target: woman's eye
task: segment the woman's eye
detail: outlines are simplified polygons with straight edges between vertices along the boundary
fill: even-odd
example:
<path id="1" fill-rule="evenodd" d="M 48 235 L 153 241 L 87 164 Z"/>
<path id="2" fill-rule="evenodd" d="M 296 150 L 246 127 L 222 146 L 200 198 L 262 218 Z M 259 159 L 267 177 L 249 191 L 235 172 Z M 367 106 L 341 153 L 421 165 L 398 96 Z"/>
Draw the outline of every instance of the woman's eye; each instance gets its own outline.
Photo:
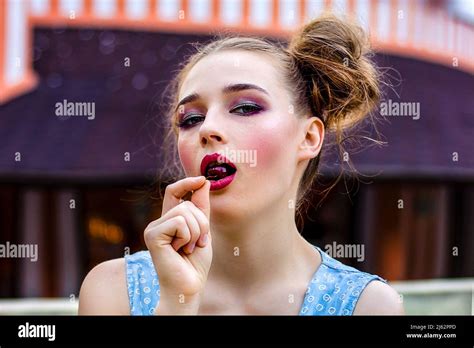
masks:
<path id="1" fill-rule="evenodd" d="M 258 105 L 249 103 L 244 103 L 246 104 L 241 104 L 232 109 L 230 112 L 239 114 L 244 115 L 251 115 L 259 112 L 264 109 Z M 201 115 L 192 115 L 190 116 L 185 116 L 184 119 L 178 122 L 178 127 L 184 129 L 193 127 L 196 124 L 200 122 L 206 118 Z"/>
<path id="2" fill-rule="evenodd" d="M 243 114 L 247 115 L 256 113 L 262 110 L 262 107 L 259 106 L 255 104 L 251 104 L 247 103 L 245 104 L 241 104 L 231 110 L 231 112 L 236 112 L 239 114 Z M 240 110 L 242 111 L 237 111 Z"/>
<path id="3" fill-rule="evenodd" d="M 201 121 L 201 120 L 205 118 L 202 116 L 190 116 L 192 117 L 187 117 L 178 123 L 178 127 L 181 128 L 189 128 Z"/>

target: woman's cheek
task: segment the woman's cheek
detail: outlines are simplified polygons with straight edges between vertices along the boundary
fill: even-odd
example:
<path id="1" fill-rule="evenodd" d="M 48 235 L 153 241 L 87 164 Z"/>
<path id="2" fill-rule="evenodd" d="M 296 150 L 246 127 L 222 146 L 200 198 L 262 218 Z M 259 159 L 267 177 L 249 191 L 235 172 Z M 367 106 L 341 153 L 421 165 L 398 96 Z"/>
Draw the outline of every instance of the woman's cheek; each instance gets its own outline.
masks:
<path id="1" fill-rule="evenodd" d="M 256 137 L 249 141 L 248 147 L 253 153 L 254 161 L 249 165 L 253 166 L 262 172 L 271 172 L 278 165 L 278 161 L 282 155 L 282 151 L 286 151 L 285 150 L 282 139 L 277 136 L 270 134 L 261 134 L 260 132 L 260 136 Z"/>
<path id="2" fill-rule="evenodd" d="M 193 162 L 195 161 L 195 157 L 193 153 L 191 148 L 184 142 L 178 142 L 178 152 L 181 163 L 186 175 L 187 176 L 191 176 L 193 171 L 193 168 L 197 165 Z M 195 173 L 196 176 L 200 175 L 200 173 Z"/>
<path id="3" fill-rule="evenodd" d="M 280 122 L 277 124 L 262 124 L 258 127 L 259 132 L 248 139 L 247 148 L 254 149 L 256 153 L 256 166 L 250 169 L 257 179 L 256 181 L 265 186 L 281 185 L 285 188 L 290 182 L 292 177 L 291 166 L 293 159 L 291 155 L 292 142 L 288 139 L 291 135 L 291 124 L 284 122 Z"/>

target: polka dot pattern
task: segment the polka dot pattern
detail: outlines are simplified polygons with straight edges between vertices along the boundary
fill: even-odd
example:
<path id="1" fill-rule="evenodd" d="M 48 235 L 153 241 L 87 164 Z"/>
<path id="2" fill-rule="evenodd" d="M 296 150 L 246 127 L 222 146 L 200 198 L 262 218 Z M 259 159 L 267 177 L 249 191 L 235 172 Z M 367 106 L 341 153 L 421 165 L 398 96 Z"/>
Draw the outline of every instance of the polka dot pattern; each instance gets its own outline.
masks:
<path id="1" fill-rule="evenodd" d="M 376 280 L 386 282 L 386 280 L 378 276 L 360 271 L 355 268 L 348 266 L 333 258 L 319 248 L 315 247 L 321 253 L 322 262 L 320 266 L 313 276 L 308 288 L 299 315 L 352 315 L 358 300 L 363 290 L 371 281 Z"/>
<path id="2" fill-rule="evenodd" d="M 157 275 L 149 251 L 140 251 L 130 255 L 125 256 L 127 284 L 131 315 L 153 315 L 155 308 L 159 301 L 159 284 Z"/>
<path id="3" fill-rule="evenodd" d="M 315 246 L 321 255 L 322 263 L 313 276 L 308 286 L 299 315 L 352 315 L 358 300 L 364 289 L 371 281 L 376 280 L 386 282 L 386 280 L 378 276 L 360 271 L 355 268 L 346 265 L 334 259 L 319 248 Z M 141 251 L 125 256 L 127 283 L 131 315 L 153 315 L 154 309 L 159 302 L 160 293 L 159 282 L 149 251 Z"/>

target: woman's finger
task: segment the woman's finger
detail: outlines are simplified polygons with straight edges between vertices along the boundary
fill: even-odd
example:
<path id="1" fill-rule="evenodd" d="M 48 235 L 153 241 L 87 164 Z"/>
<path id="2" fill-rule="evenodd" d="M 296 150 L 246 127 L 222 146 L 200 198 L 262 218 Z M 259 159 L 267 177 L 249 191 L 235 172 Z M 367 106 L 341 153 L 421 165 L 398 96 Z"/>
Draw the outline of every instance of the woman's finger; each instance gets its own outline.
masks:
<path id="1" fill-rule="evenodd" d="M 197 246 L 204 247 L 206 244 L 205 239 L 209 238 L 208 234 L 210 233 L 210 225 L 209 220 L 203 211 L 197 207 L 191 202 L 190 203 L 190 208 L 197 220 L 199 224 L 200 231 L 200 235 L 198 240 L 196 243 Z"/>
<path id="2" fill-rule="evenodd" d="M 197 213 L 191 209 L 195 208 L 192 203 L 187 201 L 181 203 L 166 214 L 175 215 L 179 215 L 184 217 L 188 226 L 190 233 L 190 238 L 188 242 L 185 246 L 183 251 L 189 254 L 193 251 L 195 244 L 199 237 L 201 233 L 200 229 L 200 225 L 195 215 Z M 173 247 L 177 250 L 183 245 L 176 244 L 172 243 Z"/>
<path id="3" fill-rule="evenodd" d="M 145 243 L 148 249 L 151 251 L 155 249 L 155 247 L 163 247 L 170 244 L 171 242 L 177 240 L 176 244 L 180 247 L 187 244 L 191 238 L 191 234 L 185 218 L 181 214 L 164 221 L 158 225 L 150 225 L 145 229 L 144 236 Z"/>
<path id="4" fill-rule="evenodd" d="M 168 220 L 178 216 L 184 217 L 190 231 L 191 237 L 186 248 L 185 252 L 189 254 L 193 251 L 197 241 L 207 233 L 209 229 L 209 224 L 208 220 L 202 211 L 195 206 L 191 201 L 184 201 L 179 204 L 170 210 L 164 215 L 158 219 L 150 223 L 147 228 L 152 228 L 161 224 Z M 176 251 L 183 246 L 180 240 L 170 241 L 170 242 Z M 203 243 L 199 243 L 199 246 L 204 247 Z"/>
<path id="5" fill-rule="evenodd" d="M 162 215 L 164 214 L 174 207 L 181 203 L 181 199 L 189 192 L 197 190 L 205 184 L 206 180 L 204 176 L 200 176 L 196 177 L 191 177 L 185 178 L 167 186 L 165 192 L 162 209 Z"/>
<path id="6" fill-rule="evenodd" d="M 193 194 L 191 198 L 191 202 L 204 213 L 208 220 L 210 219 L 210 190 L 211 184 L 209 180 L 206 180 L 204 185 L 201 186 L 193 192 Z"/>

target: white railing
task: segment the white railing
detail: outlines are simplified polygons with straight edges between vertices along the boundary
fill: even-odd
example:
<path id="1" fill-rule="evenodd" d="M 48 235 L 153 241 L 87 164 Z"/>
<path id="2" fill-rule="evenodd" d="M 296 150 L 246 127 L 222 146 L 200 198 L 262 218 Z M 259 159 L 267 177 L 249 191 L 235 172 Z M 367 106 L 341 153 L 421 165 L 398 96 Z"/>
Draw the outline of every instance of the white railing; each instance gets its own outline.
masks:
<path id="1" fill-rule="evenodd" d="M 78 311 L 78 302 L 67 298 L 30 298 L 26 299 L 4 299 L 0 300 L 0 315 L 76 315 Z"/>
<path id="2" fill-rule="evenodd" d="M 457 279 L 437 279 L 412 281 L 394 282 L 390 283 L 402 296 L 406 314 L 411 315 L 474 315 L 474 278 L 461 278 Z"/>

